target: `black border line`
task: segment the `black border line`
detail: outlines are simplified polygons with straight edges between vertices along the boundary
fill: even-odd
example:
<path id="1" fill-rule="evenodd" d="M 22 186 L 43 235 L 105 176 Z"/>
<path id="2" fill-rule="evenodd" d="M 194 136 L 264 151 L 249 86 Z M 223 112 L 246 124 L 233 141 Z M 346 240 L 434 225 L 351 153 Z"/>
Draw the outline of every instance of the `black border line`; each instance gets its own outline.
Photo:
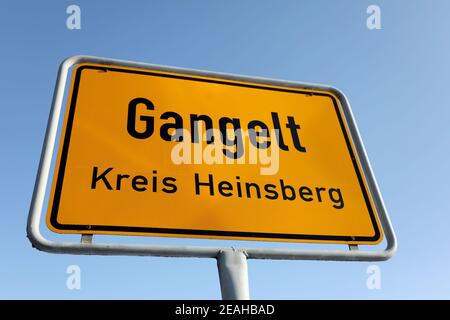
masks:
<path id="1" fill-rule="evenodd" d="M 117 67 L 85 65 L 76 68 L 75 82 L 73 88 L 64 138 L 57 179 L 54 194 L 50 218 L 50 223 L 56 230 L 85 231 L 97 231 L 120 232 L 159 234 L 168 234 L 233 237 L 254 238 L 283 239 L 306 240 L 317 240 L 347 242 L 375 242 L 379 240 L 381 235 L 367 192 L 364 186 L 363 179 L 356 160 L 338 105 L 334 96 L 326 93 L 305 91 L 300 89 L 297 90 L 269 87 L 263 84 L 251 84 L 232 82 L 233 80 L 224 81 L 212 79 L 197 78 L 186 75 L 165 74 L 154 72 L 141 70 L 123 69 Z M 332 99 L 333 103 L 347 146 L 369 213 L 373 228 L 375 232 L 374 236 L 351 236 L 329 235 L 287 234 L 274 233 L 252 232 L 209 230 L 183 229 L 163 228 L 120 226 L 60 224 L 57 219 L 66 165 L 67 161 L 72 128 L 73 124 L 81 74 L 83 69 L 91 69 L 104 71 L 121 72 L 177 79 L 243 87 L 266 90 L 322 96 L 326 96 Z"/>

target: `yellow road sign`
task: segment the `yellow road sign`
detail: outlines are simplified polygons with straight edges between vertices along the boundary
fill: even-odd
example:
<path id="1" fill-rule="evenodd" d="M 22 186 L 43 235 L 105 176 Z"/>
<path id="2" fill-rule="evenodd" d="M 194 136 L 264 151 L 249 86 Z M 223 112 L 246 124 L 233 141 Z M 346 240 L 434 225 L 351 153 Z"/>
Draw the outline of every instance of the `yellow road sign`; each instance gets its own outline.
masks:
<path id="1" fill-rule="evenodd" d="M 74 67 L 47 212 L 47 226 L 57 233 L 143 235 L 252 240 L 371 244 L 377 244 L 383 239 L 378 217 L 342 108 L 337 97 L 330 92 L 180 73 L 87 63 Z"/>

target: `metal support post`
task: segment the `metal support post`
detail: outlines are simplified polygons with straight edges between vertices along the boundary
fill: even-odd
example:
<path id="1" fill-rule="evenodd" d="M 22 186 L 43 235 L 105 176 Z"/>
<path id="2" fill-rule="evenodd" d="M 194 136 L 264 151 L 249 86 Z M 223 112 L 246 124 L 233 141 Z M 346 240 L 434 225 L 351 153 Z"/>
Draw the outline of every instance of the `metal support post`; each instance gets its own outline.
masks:
<path id="1" fill-rule="evenodd" d="M 220 251 L 217 257 L 217 263 L 219 275 L 221 291 L 223 300 L 249 300 L 249 283 L 248 278 L 247 257 L 244 252 L 232 249 L 230 250 L 224 250 Z"/>

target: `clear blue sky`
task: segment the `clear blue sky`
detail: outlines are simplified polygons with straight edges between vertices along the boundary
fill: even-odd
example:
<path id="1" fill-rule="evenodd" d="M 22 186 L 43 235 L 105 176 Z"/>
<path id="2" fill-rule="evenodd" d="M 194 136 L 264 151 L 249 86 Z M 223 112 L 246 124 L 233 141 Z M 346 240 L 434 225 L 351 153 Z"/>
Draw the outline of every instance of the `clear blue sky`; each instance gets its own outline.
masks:
<path id="1" fill-rule="evenodd" d="M 1 144 L 0 223 L 0 298 L 102 298 L 219 299 L 220 295 L 215 260 L 191 259 L 54 255 L 32 249 L 26 237 L 25 226 L 59 63 L 67 56 L 85 54 L 191 68 L 334 85 L 345 92 L 350 101 L 373 167 L 399 239 L 399 251 L 391 261 L 379 263 L 382 274 L 382 290 L 367 290 L 366 285 L 368 263 L 284 261 L 249 261 L 251 298 L 259 299 L 354 298 L 358 299 L 403 298 L 450 298 L 450 165 L 450 99 L 448 86 L 450 82 L 449 1 L 383 1 L 379 0 L 313 1 L 1 1 L 0 6 L 0 111 L 0 138 Z M 66 7 L 71 4 L 80 5 L 82 15 L 82 29 L 70 31 L 66 27 Z M 82 269 L 82 290 L 67 290 L 66 285 L 66 267 L 75 264 Z M 382 30 L 366 29 L 366 9 L 371 3 L 381 6 Z M 147 240 L 162 243 L 184 243 L 184 240 Z"/>

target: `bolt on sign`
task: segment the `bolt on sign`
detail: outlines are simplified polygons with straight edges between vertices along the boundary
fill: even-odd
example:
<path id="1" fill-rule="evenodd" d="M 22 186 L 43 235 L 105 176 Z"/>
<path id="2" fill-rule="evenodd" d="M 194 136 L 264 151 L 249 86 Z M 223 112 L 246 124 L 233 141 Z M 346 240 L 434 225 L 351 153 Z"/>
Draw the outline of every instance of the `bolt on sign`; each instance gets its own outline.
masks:
<path id="1" fill-rule="evenodd" d="M 336 90 L 324 90 L 319 86 L 301 87 L 285 82 L 229 76 L 205 72 L 100 63 L 84 62 L 76 65 L 72 72 L 47 211 L 47 225 L 53 231 L 59 233 L 133 235 L 276 241 L 360 244 L 378 244 L 383 238 L 373 189 L 369 187 L 361 157 L 365 157 L 355 143 L 357 132 L 350 114 L 343 109 Z"/>

